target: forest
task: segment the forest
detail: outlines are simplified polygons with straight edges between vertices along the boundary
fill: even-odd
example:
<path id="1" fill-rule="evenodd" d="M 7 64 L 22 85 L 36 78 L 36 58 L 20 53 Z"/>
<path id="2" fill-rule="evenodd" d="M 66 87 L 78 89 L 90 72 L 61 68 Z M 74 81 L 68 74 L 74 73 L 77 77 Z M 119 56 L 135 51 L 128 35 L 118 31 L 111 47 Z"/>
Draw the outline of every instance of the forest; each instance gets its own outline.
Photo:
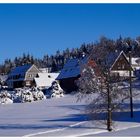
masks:
<path id="1" fill-rule="evenodd" d="M 45 67 L 51 68 L 51 72 L 57 72 L 61 70 L 68 59 L 73 58 L 78 58 L 82 56 L 83 52 L 87 55 L 91 54 L 92 52 L 92 55 L 96 62 L 97 61 L 102 61 L 109 53 L 117 51 L 121 51 L 123 50 L 127 55 L 128 53 L 130 45 L 132 48 L 132 56 L 135 57 L 140 57 L 140 36 L 139 36 L 134 39 L 133 39 L 129 37 L 124 38 L 120 36 L 116 40 L 114 39 L 110 39 L 104 36 L 103 36 L 97 41 L 96 41 L 86 44 L 88 43 L 84 43 L 78 48 L 74 48 L 70 49 L 68 48 L 64 50 L 61 53 L 58 49 L 54 55 L 51 55 L 49 56 L 46 51 L 46 53 L 43 57 L 39 59 L 29 54 L 27 54 L 23 53 L 23 55 L 19 57 L 15 57 L 12 61 L 10 58 L 6 58 L 2 65 L 1 63 L 0 66 L 0 74 L 5 74 L 9 73 L 12 68 L 22 65 L 27 64 L 34 64 L 39 68 L 47 68 Z"/>

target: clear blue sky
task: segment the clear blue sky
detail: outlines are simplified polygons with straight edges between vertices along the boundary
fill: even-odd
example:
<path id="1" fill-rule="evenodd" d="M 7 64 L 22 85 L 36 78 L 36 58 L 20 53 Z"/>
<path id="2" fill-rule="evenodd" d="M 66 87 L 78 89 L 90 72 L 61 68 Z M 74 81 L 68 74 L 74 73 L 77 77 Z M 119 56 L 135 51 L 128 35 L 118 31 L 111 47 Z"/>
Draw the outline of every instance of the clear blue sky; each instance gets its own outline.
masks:
<path id="1" fill-rule="evenodd" d="M 5 60 L 3 59 L 10 58 L 12 59 L 16 56 L 20 56 L 24 53 L 29 53 L 33 55 L 38 58 L 42 58 L 44 54 L 54 54 L 59 48 L 60 52 L 66 48 L 72 48 L 79 47 L 83 42 L 88 43 L 93 42 L 99 39 L 102 35 L 106 36 L 110 38 L 118 38 L 121 34 L 123 38 L 129 36 L 134 38 L 140 35 L 140 4 L 106 4 L 44 4 L 7 4 L 0 4 L 0 64 Z"/>

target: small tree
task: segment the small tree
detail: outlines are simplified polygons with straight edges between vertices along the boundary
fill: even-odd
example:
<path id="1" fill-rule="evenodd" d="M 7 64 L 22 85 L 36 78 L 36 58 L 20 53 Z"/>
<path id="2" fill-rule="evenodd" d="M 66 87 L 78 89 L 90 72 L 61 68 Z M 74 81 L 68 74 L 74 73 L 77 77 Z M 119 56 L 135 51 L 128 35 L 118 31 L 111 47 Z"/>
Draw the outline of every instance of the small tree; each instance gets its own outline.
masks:
<path id="1" fill-rule="evenodd" d="M 86 108 L 86 113 L 93 119 L 100 120 L 103 122 L 107 125 L 107 128 L 110 132 L 112 129 L 112 116 L 113 118 L 112 113 L 116 111 L 120 111 L 122 108 L 122 104 L 124 100 L 129 98 L 129 92 L 124 88 L 123 83 L 124 82 L 117 80 L 121 78 L 117 77 L 112 77 L 107 69 L 102 70 L 96 67 L 92 67 L 92 66 L 87 65 L 82 69 L 81 76 L 77 81 L 77 85 L 79 88 L 78 100 L 81 100 L 86 97 L 89 102 L 89 104 Z"/>

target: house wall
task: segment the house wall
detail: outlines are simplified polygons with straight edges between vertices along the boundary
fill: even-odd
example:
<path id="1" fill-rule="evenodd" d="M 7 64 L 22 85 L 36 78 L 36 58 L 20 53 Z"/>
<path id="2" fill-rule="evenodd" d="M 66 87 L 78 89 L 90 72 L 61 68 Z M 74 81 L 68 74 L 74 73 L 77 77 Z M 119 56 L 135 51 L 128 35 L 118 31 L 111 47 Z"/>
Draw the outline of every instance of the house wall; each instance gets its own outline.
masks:
<path id="1" fill-rule="evenodd" d="M 125 57 L 124 55 L 120 55 L 120 56 L 113 66 L 112 66 L 111 70 L 114 71 L 118 70 L 118 72 L 119 70 L 121 74 L 122 72 L 121 73 L 122 69 L 124 71 L 128 71 L 130 68 L 129 62 L 128 61 Z"/>
<path id="2" fill-rule="evenodd" d="M 32 66 L 26 73 L 25 77 L 25 81 L 33 81 L 34 79 L 40 71 L 34 66 Z"/>
<path id="3" fill-rule="evenodd" d="M 8 86 L 8 88 L 13 88 L 13 82 L 11 80 L 6 82 Z"/>
<path id="4" fill-rule="evenodd" d="M 78 90 L 78 88 L 75 83 L 76 81 L 76 79 L 77 81 L 79 77 L 75 77 L 73 78 L 68 78 L 60 80 L 58 80 L 61 88 L 67 93 L 71 93 L 70 92 Z"/>
<path id="5" fill-rule="evenodd" d="M 13 84 L 13 88 L 19 88 L 24 86 L 24 81 L 14 81 Z"/>
<path id="6" fill-rule="evenodd" d="M 117 74 L 122 77 L 129 77 L 129 71 L 125 71 L 121 70 L 123 71 L 119 70 L 121 71 L 111 71 L 111 73 L 115 75 L 116 74 L 117 76 Z M 134 76 L 134 72 L 132 71 L 131 75 Z"/>
<path id="7" fill-rule="evenodd" d="M 37 73 L 41 72 L 33 65 L 26 71 L 28 72 L 20 73 L 16 74 L 18 75 L 13 75 L 9 76 L 9 78 L 7 82 L 9 88 L 18 88 L 26 86 L 34 86 L 35 85 L 34 81 L 34 77 L 38 76 L 37 75 Z"/>

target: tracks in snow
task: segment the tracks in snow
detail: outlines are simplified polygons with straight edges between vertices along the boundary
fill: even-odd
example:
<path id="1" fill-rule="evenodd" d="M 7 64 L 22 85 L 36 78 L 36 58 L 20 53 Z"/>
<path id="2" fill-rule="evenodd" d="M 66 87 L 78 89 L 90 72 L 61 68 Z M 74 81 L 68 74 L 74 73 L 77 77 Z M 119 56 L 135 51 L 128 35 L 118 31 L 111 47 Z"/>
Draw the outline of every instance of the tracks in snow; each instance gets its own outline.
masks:
<path id="1" fill-rule="evenodd" d="M 55 133 L 53 132 L 63 131 L 69 128 L 72 128 L 79 125 L 87 122 L 88 121 L 81 121 L 83 122 L 79 122 L 68 126 L 69 127 L 55 129 L 53 130 L 44 131 L 35 133 L 28 134 L 23 136 L 24 137 L 31 137 L 40 135 L 44 134 Z"/>

